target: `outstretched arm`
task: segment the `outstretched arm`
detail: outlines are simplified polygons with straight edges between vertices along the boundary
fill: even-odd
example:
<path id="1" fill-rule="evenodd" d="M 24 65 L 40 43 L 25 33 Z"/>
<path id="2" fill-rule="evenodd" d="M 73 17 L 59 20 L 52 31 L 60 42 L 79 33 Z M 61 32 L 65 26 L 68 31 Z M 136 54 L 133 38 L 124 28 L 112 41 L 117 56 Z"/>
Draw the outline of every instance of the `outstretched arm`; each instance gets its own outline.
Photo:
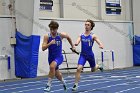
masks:
<path id="1" fill-rule="evenodd" d="M 99 46 L 99 48 L 103 49 L 103 45 L 99 39 L 94 33 L 93 36 L 93 40 L 95 40 Z"/>
<path id="2" fill-rule="evenodd" d="M 51 44 L 55 44 L 55 40 L 52 40 L 49 44 L 48 41 L 48 35 L 45 35 L 43 40 L 42 47 L 42 51 L 45 51 Z"/>
<path id="3" fill-rule="evenodd" d="M 81 37 L 79 36 L 75 44 L 75 46 L 78 46 L 81 40 Z"/>
<path id="4" fill-rule="evenodd" d="M 73 50 L 74 48 L 75 50 L 74 43 L 73 45 L 72 40 L 68 34 L 64 32 L 61 32 L 60 34 L 62 38 L 66 38 L 71 46 Z"/>

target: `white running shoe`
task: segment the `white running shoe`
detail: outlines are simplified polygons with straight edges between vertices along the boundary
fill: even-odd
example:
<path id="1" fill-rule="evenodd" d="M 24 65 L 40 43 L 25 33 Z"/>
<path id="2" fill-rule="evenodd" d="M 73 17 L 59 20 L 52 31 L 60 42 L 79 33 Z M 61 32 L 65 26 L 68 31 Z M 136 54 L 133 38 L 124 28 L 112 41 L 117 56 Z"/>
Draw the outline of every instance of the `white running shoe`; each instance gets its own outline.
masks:
<path id="1" fill-rule="evenodd" d="M 72 91 L 74 91 L 78 90 L 78 86 L 74 85 L 72 89 Z"/>
<path id="2" fill-rule="evenodd" d="M 67 91 L 67 85 L 65 84 L 63 85 L 64 91 Z"/>
<path id="3" fill-rule="evenodd" d="M 51 88 L 52 87 L 46 84 L 46 88 L 45 86 L 44 91 L 50 92 Z"/>

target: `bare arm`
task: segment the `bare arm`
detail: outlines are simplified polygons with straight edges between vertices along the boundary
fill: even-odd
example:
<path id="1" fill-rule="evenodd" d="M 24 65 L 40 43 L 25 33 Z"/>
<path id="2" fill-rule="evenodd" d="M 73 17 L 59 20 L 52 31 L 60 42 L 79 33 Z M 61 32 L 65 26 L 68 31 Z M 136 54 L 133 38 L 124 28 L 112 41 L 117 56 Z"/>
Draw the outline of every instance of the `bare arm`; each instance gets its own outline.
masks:
<path id="1" fill-rule="evenodd" d="M 95 40 L 99 46 L 99 48 L 103 49 L 103 45 L 99 39 L 94 33 L 93 36 L 93 40 Z"/>
<path id="2" fill-rule="evenodd" d="M 75 44 L 75 46 L 78 46 L 81 40 L 81 37 L 79 36 Z"/>
<path id="3" fill-rule="evenodd" d="M 63 32 L 60 33 L 60 34 L 62 38 L 66 38 L 73 49 L 74 49 L 74 44 L 73 46 L 72 40 L 67 33 Z"/>
<path id="4" fill-rule="evenodd" d="M 55 40 L 52 40 L 49 44 L 48 41 L 48 35 L 45 35 L 43 40 L 42 47 L 42 51 L 45 51 L 51 44 L 55 44 Z"/>

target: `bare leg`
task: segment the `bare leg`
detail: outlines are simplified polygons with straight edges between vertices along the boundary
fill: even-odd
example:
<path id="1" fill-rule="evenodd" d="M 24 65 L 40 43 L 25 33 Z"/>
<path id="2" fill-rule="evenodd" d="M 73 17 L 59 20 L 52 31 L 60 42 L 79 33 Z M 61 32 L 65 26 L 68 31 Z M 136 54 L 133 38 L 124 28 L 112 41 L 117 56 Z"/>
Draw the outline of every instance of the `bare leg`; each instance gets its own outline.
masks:
<path id="1" fill-rule="evenodd" d="M 56 78 L 62 82 L 63 80 L 62 73 L 58 70 L 57 69 L 55 74 Z"/>
<path id="2" fill-rule="evenodd" d="M 65 81 L 62 76 L 61 72 L 58 70 L 56 70 L 55 77 L 56 75 L 57 79 L 61 81 L 63 85 L 65 91 L 67 91 L 67 87 Z"/>
<path id="3" fill-rule="evenodd" d="M 94 72 L 98 70 L 98 69 L 102 72 L 103 72 L 103 68 L 101 66 L 100 68 L 98 64 L 96 64 L 95 67 L 91 68 L 91 72 Z"/>
<path id="4" fill-rule="evenodd" d="M 81 72 L 83 68 L 83 66 L 82 65 L 78 65 L 76 74 L 75 75 L 75 83 L 72 89 L 72 91 L 76 91 L 78 88 L 78 83 L 80 79 Z"/>
<path id="5" fill-rule="evenodd" d="M 52 80 L 55 75 L 55 69 L 57 64 L 54 60 L 50 65 L 50 70 L 48 76 L 48 82 L 45 89 L 43 90 L 49 92 L 51 88 L 51 84 Z"/>
<path id="6" fill-rule="evenodd" d="M 51 82 L 55 75 L 55 69 L 57 64 L 54 60 L 50 65 L 50 70 L 48 76 L 48 84 L 50 87 L 51 83 Z"/>
<path id="7" fill-rule="evenodd" d="M 77 83 L 77 85 L 80 79 L 81 72 L 83 67 L 82 65 L 78 65 L 76 74 L 75 75 L 75 83 Z"/>

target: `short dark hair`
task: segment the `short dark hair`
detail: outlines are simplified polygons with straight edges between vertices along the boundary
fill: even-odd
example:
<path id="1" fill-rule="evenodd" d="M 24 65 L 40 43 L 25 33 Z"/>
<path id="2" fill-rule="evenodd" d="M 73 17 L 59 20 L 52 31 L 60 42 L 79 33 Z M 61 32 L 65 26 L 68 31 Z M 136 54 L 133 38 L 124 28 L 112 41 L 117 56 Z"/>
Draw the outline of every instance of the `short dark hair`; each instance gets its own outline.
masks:
<path id="1" fill-rule="evenodd" d="M 86 22 L 90 22 L 91 24 L 91 29 L 92 31 L 94 26 L 95 28 L 95 24 L 93 20 L 87 19 Z"/>
<path id="2" fill-rule="evenodd" d="M 59 25 L 56 21 L 52 20 L 49 25 L 48 25 L 50 29 L 58 29 Z"/>

